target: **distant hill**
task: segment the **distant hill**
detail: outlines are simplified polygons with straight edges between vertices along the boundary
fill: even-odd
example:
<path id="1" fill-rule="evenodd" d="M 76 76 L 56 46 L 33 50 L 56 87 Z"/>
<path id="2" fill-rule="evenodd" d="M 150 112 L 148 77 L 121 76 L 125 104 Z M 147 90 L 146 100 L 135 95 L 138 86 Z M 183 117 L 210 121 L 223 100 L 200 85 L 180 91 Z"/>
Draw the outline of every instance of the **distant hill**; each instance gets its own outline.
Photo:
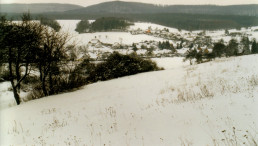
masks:
<path id="1" fill-rule="evenodd" d="M 164 12 L 163 7 L 159 7 L 152 4 L 139 3 L 135 2 L 126 2 L 118 1 L 115 1 L 111 2 L 106 2 L 94 5 L 79 9 L 75 10 L 68 11 L 68 13 L 107 13 L 124 13 L 128 14 L 137 13 L 151 13 Z"/>
<path id="2" fill-rule="evenodd" d="M 69 4 L 65 4 L 49 3 L 38 3 L 36 4 L 0 4 L 0 13 L 22 13 L 30 11 L 28 12 L 33 13 L 37 13 L 54 12 L 62 12 L 70 10 L 78 9 L 83 8 L 82 6 Z"/>
<path id="3" fill-rule="evenodd" d="M 171 5 L 165 6 L 142 3 L 134 2 L 112 1 L 114 2 L 106 2 L 86 7 L 79 6 L 75 5 L 63 4 L 10 4 L 0 5 L 0 12 L 7 13 L 7 19 L 20 20 L 20 12 L 27 12 L 29 8 L 33 18 L 37 18 L 40 14 L 54 19 L 97 19 L 103 17 L 116 17 L 128 19 L 132 21 L 139 21 L 150 22 L 176 28 L 190 30 L 196 30 L 207 29 L 205 30 L 224 29 L 237 28 L 254 26 L 258 26 L 258 5 L 233 5 L 227 6 L 205 5 Z"/>
<path id="4" fill-rule="evenodd" d="M 233 5 L 227 6 L 205 5 L 171 5 L 165 6 L 142 3 L 134 2 L 112 1 L 114 2 L 107 2 L 90 6 L 87 7 L 74 10 L 70 10 L 65 12 L 66 13 L 78 14 L 87 13 L 93 14 L 108 13 L 129 14 L 141 14 L 146 13 L 150 14 L 157 13 L 176 13 L 197 14 L 204 14 L 225 15 L 243 15 L 254 16 L 258 16 L 258 5 Z"/>
<path id="5" fill-rule="evenodd" d="M 231 5 L 227 6 L 205 5 L 166 5 L 166 6 L 150 4 L 135 2 L 113 1 L 111 2 L 106 2 L 86 7 L 84 7 L 77 5 L 68 4 L 48 3 L 26 4 L 0 4 L 0 13 L 21 13 L 30 11 L 30 13 L 44 13 L 63 12 L 66 14 L 93 14 L 97 15 L 109 13 L 107 14 L 144 14 L 167 13 L 180 13 L 193 14 L 228 15 L 241 15 L 254 16 L 258 16 L 258 5 L 252 4 L 254 5 Z"/>

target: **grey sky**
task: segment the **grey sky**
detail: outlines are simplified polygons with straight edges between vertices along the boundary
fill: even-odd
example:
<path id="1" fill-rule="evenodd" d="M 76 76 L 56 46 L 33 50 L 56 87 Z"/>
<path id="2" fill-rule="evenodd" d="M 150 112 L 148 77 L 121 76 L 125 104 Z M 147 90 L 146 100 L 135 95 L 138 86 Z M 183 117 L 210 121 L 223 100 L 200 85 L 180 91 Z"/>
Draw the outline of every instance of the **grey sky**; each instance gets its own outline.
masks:
<path id="1" fill-rule="evenodd" d="M 192 5 L 201 4 L 207 4 L 226 5 L 245 4 L 258 4 L 258 0 L 126 0 L 124 1 L 137 2 L 149 3 L 158 4 L 168 5 L 179 4 L 188 4 Z M 0 0 L 0 3 L 64 3 L 75 4 L 85 6 L 87 6 L 103 2 L 111 1 L 115 1 L 113 0 Z"/>

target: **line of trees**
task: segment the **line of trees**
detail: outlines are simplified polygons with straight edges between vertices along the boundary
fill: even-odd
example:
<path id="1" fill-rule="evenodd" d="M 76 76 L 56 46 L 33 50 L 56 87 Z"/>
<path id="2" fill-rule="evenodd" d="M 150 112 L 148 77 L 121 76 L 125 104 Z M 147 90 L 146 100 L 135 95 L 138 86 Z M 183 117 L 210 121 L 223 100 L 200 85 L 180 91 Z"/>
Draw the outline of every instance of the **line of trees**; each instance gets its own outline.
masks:
<path id="1" fill-rule="evenodd" d="M 123 30 L 131 24 L 129 23 L 125 20 L 121 18 L 109 17 L 102 17 L 97 19 L 92 23 L 90 24 L 88 20 L 82 20 L 78 23 L 76 28 L 75 31 L 77 31 L 79 33 L 93 32 L 104 31 L 111 31 L 115 29 Z"/>
<path id="2" fill-rule="evenodd" d="M 142 14 L 135 14 L 103 13 L 77 13 L 79 14 L 71 13 L 66 13 L 65 15 L 61 13 L 48 13 L 47 16 L 52 18 L 59 19 L 65 19 L 69 20 L 72 19 L 91 20 L 95 20 L 102 17 L 109 17 L 124 18 L 128 20 L 135 21 L 141 21 L 150 22 L 162 25 L 169 27 L 173 27 L 178 29 L 191 30 L 207 30 L 226 29 L 246 27 L 257 26 L 258 24 L 258 20 L 257 16 L 247 16 L 227 15 L 223 15 L 201 14 L 195 14 L 173 13 L 164 13 L 148 14 L 150 13 Z M 20 14 L 14 14 L 9 13 L 8 16 L 10 18 L 18 19 Z M 37 18 L 38 14 L 32 14 Z"/>
<path id="3" fill-rule="evenodd" d="M 258 46 L 255 39 L 251 42 L 248 37 L 244 36 L 243 36 L 240 42 L 234 39 L 231 39 L 228 44 L 229 45 L 225 45 L 224 40 L 219 40 L 218 42 L 214 43 L 214 48 L 213 46 L 212 52 L 210 52 L 206 49 L 207 50 L 204 50 L 200 48 L 196 49 L 196 48 L 189 51 L 188 52 L 185 57 L 185 60 L 190 60 L 190 64 L 192 64 L 192 60 L 195 59 L 197 63 L 202 63 L 204 59 L 205 60 L 208 61 L 217 57 L 221 57 L 224 56 L 228 57 L 233 56 L 238 56 L 252 54 L 258 54 Z"/>
<path id="4" fill-rule="evenodd" d="M 161 50 L 165 49 L 174 50 L 175 49 L 173 45 L 174 44 L 170 44 L 169 41 L 165 41 L 161 42 L 159 40 L 158 46 Z"/>

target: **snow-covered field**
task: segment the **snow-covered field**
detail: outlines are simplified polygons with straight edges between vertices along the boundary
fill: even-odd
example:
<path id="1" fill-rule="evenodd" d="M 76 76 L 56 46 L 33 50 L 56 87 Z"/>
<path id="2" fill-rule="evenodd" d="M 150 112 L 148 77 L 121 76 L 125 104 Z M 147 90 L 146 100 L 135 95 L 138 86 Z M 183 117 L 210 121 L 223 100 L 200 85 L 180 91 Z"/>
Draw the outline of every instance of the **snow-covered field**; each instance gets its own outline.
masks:
<path id="1" fill-rule="evenodd" d="M 98 32 L 96 33 L 87 33 L 83 34 L 75 35 L 76 42 L 80 45 L 85 45 L 93 39 L 97 39 L 104 43 L 114 44 L 115 43 L 119 43 L 128 45 L 132 45 L 134 43 L 138 43 L 147 40 L 163 41 L 164 39 L 146 35 L 145 34 L 137 35 L 133 35 L 128 32 Z"/>
<path id="2" fill-rule="evenodd" d="M 132 45 L 133 43 L 137 43 L 145 41 L 157 41 L 155 42 L 161 41 L 161 42 L 166 40 L 164 38 L 152 35 L 145 34 L 141 34 L 133 35 L 129 32 L 105 32 L 87 33 L 79 34 L 75 31 L 76 25 L 80 20 L 58 20 L 58 21 L 62 27 L 62 31 L 66 32 L 70 32 L 69 33 L 72 37 L 71 42 L 75 41 L 78 45 L 87 45 L 91 40 L 96 39 L 103 43 L 113 44 L 116 43 L 127 45 Z M 171 33 L 175 35 L 179 38 L 184 38 L 192 42 L 194 38 L 198 37 L 198 33 L 204 32 L 202 31 L 204 30 L 190 31 L 183 30 L 179 31 L 178 29 L 167 27 L 161 25 L 150 23 L 141 22 L 137 22 L 133 24 L 135 25 L 130 26 L 128 30 L 130 31 L 140 29 L 143 31 L 149 30 L 147 29 L 150 28 L 153 30 L 162 30 L 165 28 L 169 30 L 169 33 Z M 205 36 L 210 36 L 212 40 L 213 43 L 218 41 L 222 39 L 227 43 L 230 39 L 234 38 L 240 41 L 242 37 L 238 35 L 234 37 L 229 36 L 225 35 L 225 30 L 215 30 L 213 31 L 205 31 Z M 254 27 L 244 28 L 240 29 L 242 30 L 231 29 L 227 31 L 230 33 L 240 33 L 243 35 L 248 36 L 251 41 L 258 38 L 258 31 L 254 31 L 258 29 L 258 26 L 252 26 Z M 181 42 L 177 40 L 169 40 L 175 47 L 177 43 Z"/>
<path id="3" fill-rule="evenodd" d="M 258 73 L 258 54 L 246 56 L 218 59 L 214 61 L 198 65 L 189 66 L 189 62 L 183 62 L 183 58 L 179 57 L 167 58 L 152 58 L 161 67 L 165 67 L 163 71 L 145 73 L 88 85 L 77 91 L 44 98 L 38 100 L 30 101 L 19 106 L 15 106 L 15 101 L 10 90 L 10 82 L 0 83 L 0 145 L 79 145 L 97 145 L 114 146 L 129 145 L 134 146 L 143 145 L 147 146 L 174 145 L 248 145 L 257 145 L 258 141 Z M 145 41 L 164 41 L 164 39 L 145 34 L 133 35 L 128 32 L 106 32 L 79 34 L 74 30 L 79 20 L 59 20 L 62 30 L 71 34 L 78 45 L 87 45 L 89 41 L 96 38 L 102 42 L 112 44 L 116 43 L 129 45 Z M 130 30 L 140 29 L 145 30 L 149 27 L 156 29 L 168 28 L 172 32 L 183 37 L 195 36 L 202 31 L 180 31 L 176 29 L 154 24 L 138 22 L 131 26 Z M 232 38 L 226 35 L 224 30 L 205 32 L 215 41 L 222 38 L 227 42 Z M 258 37 L 258 31 L 254 32 L 258 27 L 238 30 L 232 29 L 229 33 L 236 32 L 246 33 L 250 40 Z M 101 51 L 114 52 L 110 47 L 94 48 L 88 47 L 89 51 L 97 52 Z M 120 49 L 123 54 L 129 53 L 133 50 Z M 147 51 L 139 49 L 136 53 L 143 54 Z M 187 49 L 176 50 L 183 54 Z M 96 54 L 89 54 L 97 58 Z M 240 36 L 235 38 L 240 40 Z"/>
<path id="4" fill-rule="evenodd" d="M 104 43 L 114 44 L 115 43 L 119 43 L 128 45 L 132 45 L 134 43 L 138 43 L 142 41 L 148 40 L 163 41 L 164 39 L 151 36 L 143 34 L 139 35 L 133 35 L 128 32 L 103 32 L 89 33 L 79 34 L 75 31 L 76 25 L 79 21 L 80 20 L 58 20 L 58 21 L 62 27 L 62 31 L 67 32 L 69 32 L 73 38 L 72 40 L 76 42 L 79 45 L 87 45 L 87 43 L 93 39 L 97 39 Z M 140 22 L 138 25 L 133 26 L 136 27 L 141 27 L 141 28 L 145 26 L 144 30 L 145 29 L 147 29 L 149 25 L 146 23 L 141 24 Z"/>
<path id="5" fill-rule="evenodd" d="M 182 64 L 178 57 L 178 61 L 157 60 L 159 65 L 163 66 L 167 69 L 161 71 L 144 73 L 89 85 L 78 91 L 48 97 L 28 102 L 21 105 L 3 109 L 0 112 L 1 119 L 0 123 L 0 145 L 86 145 L 119 146 L 123 145 L 134 146 L 142 145 L 149 146 L 192 145 L 200 146 L 207 145 L 253 145 L 257 144 L 258 134 L 258 73 L 258 55 L 250 55 L 246 56 L 217 59 L 211 62 L 190 66 L 186 64 Z"/>
<path id="6" fill-rule="evenodd" d="M 14 101 L 13 92 L 9 89 L 12 89 L 11 84 L 9 81 L 5 81 L 5 82 L 0 83 L 0 110 L 10 107 L 15 106 L 16 104 L 15 99 Z M 189 62 L 183 62 L 183 57 L 175 57 L 171 58 L 171 57 L 169 58 L 153 58 L 152 60 L 156 62 L 158 66 L 165 68 L 163 69 L 168 69 L 175 68 L 181 66 L 185 66 L 189 65 Z M 22 91 L 21 92 L 21 98 L 25 99 L 26 101 L 26 95 L 28 94 Z M 121 53 L 127 54 L 125 52 L 121 52 L 120 50 L 120 54 Z M 96 49 L 95 51 L 97 51 Z"/>

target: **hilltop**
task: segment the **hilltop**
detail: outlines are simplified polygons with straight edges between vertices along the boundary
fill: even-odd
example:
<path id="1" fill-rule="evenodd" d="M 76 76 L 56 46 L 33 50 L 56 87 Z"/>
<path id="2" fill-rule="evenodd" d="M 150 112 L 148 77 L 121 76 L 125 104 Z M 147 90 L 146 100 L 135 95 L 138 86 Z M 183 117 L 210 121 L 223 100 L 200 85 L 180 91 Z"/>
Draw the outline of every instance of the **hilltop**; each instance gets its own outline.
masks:
<path id="1" fill-rule="evenodd" d="M 0 4 L 0 13 L 24 13 L 28 12 L 33 13 L 37 13 L 54 12 L 62 12 L 70 10 L 78 9 L 83 8 L 82 6 L 70 4 L 66 4 L 50 3 L 38 3 L 34 4 Z"/>
<path id="2" fill-rule="evenodd" d="M 80 14 L 81 13 L 88 14 L 86 13 L 96 14 L 101 13 L 122 14 L 147 14 L 168 13 L 173 13 L 194 14 L 200 14 L 221 15 L 240 15 L 253 16 L 257 16 L 258 12 L 258 5 L 231 5 L 227 6 L 207 5 L 164 5 L 166 6 L 150 4 L 135 2 L 111 1 L 113 2 L 107 2 L 94 5 L 74 10 L 67 11 L 66 13 Z"/>
<path id="3" fill-rule="evenodd" d="M 67 20 L 76 19 L 88 19 L 93 20 L 103 17 L 114 17 L 123 18 L 127 19 L 131 21 L 139 21 L 156 23 L 162 25 L 169 27 L 173 27 L 181 29 L 192 30 L 198 30 L 203 29 L 208 30 L 237 28 L 254 26 L 258 25 L 258 4 L 250 5 L 231 5 L 227 6 L 207 5 L 157 5 L 142 3 L 134 2 L 112 1 L 84 7 L 75 5 L 61 4 L 4 4 L 0 5 L 1 9 L 1 13 L 6 14 L 8 18 L 13 20 L 20 19 L 21 13 L 30 11 L 30 12 L 34 18 L 38 18 L 38 16 L 45 16 L 50 17 L 54 19 L 69 19 Z"/>

